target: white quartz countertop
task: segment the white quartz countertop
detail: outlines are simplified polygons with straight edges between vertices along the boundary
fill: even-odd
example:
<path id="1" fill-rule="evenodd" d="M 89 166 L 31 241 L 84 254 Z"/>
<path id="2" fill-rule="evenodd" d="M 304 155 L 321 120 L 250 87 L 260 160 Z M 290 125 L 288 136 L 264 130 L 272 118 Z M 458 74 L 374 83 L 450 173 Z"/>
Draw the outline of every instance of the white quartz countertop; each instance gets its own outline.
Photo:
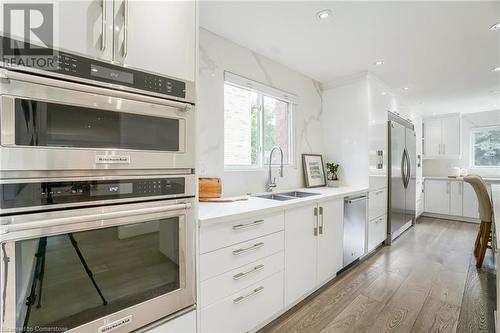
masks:
<path id="1" fill-rule="evenodd" d="M 425 176 L 424 179 L 437 180 L 462 181 L 463 179 L 463 177 L 451 178 L 443 176 Z M 483 177 L 483 180 L 488 183 L 500 183 L 500 177 Z"/>
<path id="2" fill-rule="evenodd" d="M 294 189 L 285 191 L 273 192 L 275 194 L 294 191 L 298 191 L 314 193 L 318 193 L 318 195 L 302 198 L 297 198 L 285 201 L 281 201 L 255 197 L 251 196 L 245 201 L 210 203 L 199 203 L 199 209 L 198 218 L 201 224 L 207 224 L 223 222 L 238 219 L 250 218 L 258 215 L 281 211 L 285 209 L 300 206 L 314 202 L 323 201 L 330 199 L 339 198 L 366 193 L 370 190 L 366 187 L 340 187 L 336 188 L 326 187 L 320 188 L 306 188 Z"/>
<path id="3" fill-rule="evenodd" d="M 492 184 L 491 187 L 491 192 L 493 205 L 494 213 L 495 228 L 496 242 L 496 246 L 497 250 L 499 250 L 500 238 L 499 239 L 500 233 L 500 184 Z"/>

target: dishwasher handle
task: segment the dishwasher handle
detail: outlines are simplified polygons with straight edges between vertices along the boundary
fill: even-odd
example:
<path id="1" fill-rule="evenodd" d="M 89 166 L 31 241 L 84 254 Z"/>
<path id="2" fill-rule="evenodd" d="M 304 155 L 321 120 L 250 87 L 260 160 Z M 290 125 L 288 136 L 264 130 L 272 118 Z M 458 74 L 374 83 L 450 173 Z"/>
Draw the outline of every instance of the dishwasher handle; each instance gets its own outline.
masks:
<path id="1" fill-rule="evenodd" d="M 347 199 L 346 198 L 345 203 L 351 204 L 357 202 L 364 200 L 367 200 L 368 198 L 368 196 L 364 195 L 363 196 L 355 197 L 357 198 Z"/>

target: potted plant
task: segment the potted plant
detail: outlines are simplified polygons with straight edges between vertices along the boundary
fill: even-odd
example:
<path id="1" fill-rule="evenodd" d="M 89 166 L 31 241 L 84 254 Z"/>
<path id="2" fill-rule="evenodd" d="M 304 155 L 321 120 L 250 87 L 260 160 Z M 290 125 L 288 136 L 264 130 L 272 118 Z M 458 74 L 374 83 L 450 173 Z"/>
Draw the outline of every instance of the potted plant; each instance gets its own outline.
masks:
<path id="1" fill-rule="evenodd" d="M 335 163 L 328 163 L 330 162 L 326 163 L 327 171 L 327 186 L 332 187 L 338 187 L 340 182 L 338 178 L 338 176 L 339 164 Z"/>

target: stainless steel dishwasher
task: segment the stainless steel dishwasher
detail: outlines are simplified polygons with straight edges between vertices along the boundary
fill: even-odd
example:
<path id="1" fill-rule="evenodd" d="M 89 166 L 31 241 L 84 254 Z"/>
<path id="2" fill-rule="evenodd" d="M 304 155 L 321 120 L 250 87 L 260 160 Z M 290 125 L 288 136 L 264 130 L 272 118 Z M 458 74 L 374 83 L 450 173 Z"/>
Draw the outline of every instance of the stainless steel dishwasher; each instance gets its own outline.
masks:
<path id="1" fill-rule="evenodd" d="M 344 200 L 344 224 L 343 247 L 343 267 L 345 267 L 365 254 L 366 225 L 367 217 L 368 194 L 356 195 L 358 196 L 346 197 Z"/>

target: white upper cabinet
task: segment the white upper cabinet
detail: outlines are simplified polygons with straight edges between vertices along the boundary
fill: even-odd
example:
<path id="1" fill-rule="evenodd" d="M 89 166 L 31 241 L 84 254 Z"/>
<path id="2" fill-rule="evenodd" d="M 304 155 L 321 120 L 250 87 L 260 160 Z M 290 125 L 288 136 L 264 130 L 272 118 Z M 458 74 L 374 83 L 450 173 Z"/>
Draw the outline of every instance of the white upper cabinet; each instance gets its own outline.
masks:
<path id="1" fill-rule="evenodd" d="M 54 34 L 53 47 L 99 59 L 110 61 L 112 60 L 113 18 L 113 1 L 107 1 L 103 0 L 99 1 L 94 0 L 80 1 L 57 1 L 53 0 L 47 2 L 53 4 L 54 12 Z"/>
<path id="2" fill-rule="evenodd" d="M 114 60 L 125 65 L 177 78 L 194 81 L 195 75 L 196 10 L 195 1 L 167 1 L 115 0 L 114 17 L 115 32 L 114 37 Z"/>
<path id="3" fill-rule="evenodd" d="M 459 115 L 428 118 L 424 120 L 424 139 L 425 145 L 424 154 L 425 158 L 458 158 L 460 155 L 460 119 Z"/>

